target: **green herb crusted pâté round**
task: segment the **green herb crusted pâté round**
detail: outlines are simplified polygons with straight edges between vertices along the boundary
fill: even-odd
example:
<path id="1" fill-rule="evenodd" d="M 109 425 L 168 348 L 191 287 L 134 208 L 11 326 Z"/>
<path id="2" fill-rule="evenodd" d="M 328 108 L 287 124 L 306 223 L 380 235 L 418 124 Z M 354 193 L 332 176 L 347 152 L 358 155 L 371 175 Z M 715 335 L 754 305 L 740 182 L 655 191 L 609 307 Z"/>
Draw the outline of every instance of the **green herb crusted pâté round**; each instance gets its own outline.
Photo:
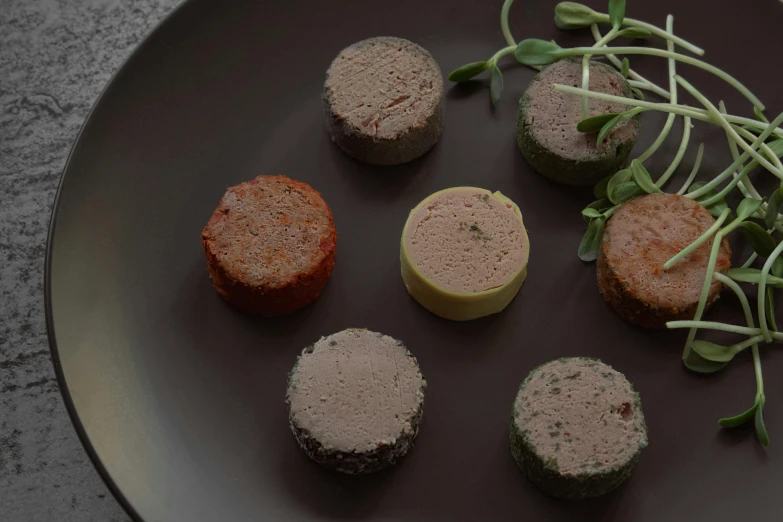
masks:
<path id="1" fill-rule="evenodd" d="M 520 100 L 517 124 L 518 145 L 527 161 L 537 172 L 554 181 L 568 185 L 592 185 L 624 167 L 635 144 L 638 132 L 639 121 L 634 118 L 618 124 L 606 137 L 600 146 L 596 146 L 597 138 L 595 133 L 587 134 L 578 131 L 576 127 L 581 119 L 580 96 L 554 91 L 552 84 L 581 85 L 582 68 L 580 60 L 570 58 L 561 60 L 549 66 L 537 75 Z M 626 79 L 617 71 L 607 64 L 590 61 L 590 90 L 619 96 L 632 97 L 632 90 Z M 594 116 L 602 114 L 623 112 L 627 109 L 620 104 L 592 99 L 589 103 L 589 115 Z"/>
<path id="2" fill-rule="evenodd" d="M 299 445 L 312 460 L 330 469 L 349 474 L 369 473 L 392 465 L 410 450 L 417 435 L 423 412 L 424 391 L 426 386 L 416 359 L 401 342 L 385 335 L 363 329 L 348 329 L 323 338 L 303 350 L 289 376 L 286 402 L 289 408 L 289 424 Z"/>
<path id="3" fill-rule="evenodd" d="M 520 469 L 537 487 L 553 497 L 576 499 L 599 496 L 613 490 L 629 477 L 648 441 L 640 398 L 626 378 L 610 366 L 591 358 L 576 357 L 558 359 L 535 368 L 522 383 L 513 406 L 510 429 L 511 452 Z"/>

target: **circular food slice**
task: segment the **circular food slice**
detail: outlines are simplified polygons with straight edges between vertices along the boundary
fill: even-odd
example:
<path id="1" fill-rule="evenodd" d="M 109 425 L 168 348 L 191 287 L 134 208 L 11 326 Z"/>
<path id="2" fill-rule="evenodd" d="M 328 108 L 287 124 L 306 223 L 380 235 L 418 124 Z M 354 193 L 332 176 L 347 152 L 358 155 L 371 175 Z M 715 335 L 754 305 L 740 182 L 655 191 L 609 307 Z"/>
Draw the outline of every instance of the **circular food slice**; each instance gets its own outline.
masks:
<path id="1" fill-rule="evenodd" d="M 700 203 L 675 194 L 649 194 L 623 203 L 607 222 L 596 264 L 598 287 L 604 298 L 626 322 L 649 328 L 664 328 L 667 321 L 693 319 L 703 287 L 712 241 L 707 241 L 668 270 L 663 269 L 663 264 L 714 225 L 715 220 Z M 720 248 L 715 269 L 724 274 L 730 267 L 731 252 L 728 242 L 724 237 Z M 714 280 L 708 294 L 707 307 L 711 306 L 719 297 L 722 284 Z"/>
<path id="2" fill-rule="evenodd" d="M 474 319 L 502 311 L 517 294 L 526 276 L 529 253 L 529 241 L 519 207 L 501 193 L 473 187 L 455 187 L 438 192 L 428 197 L 412 210 L 403 230 L 400 253 L 402 278 L 408 291 L 414 299 L 431 312 L 446 319 L 461 321 Z"/>
<path id="3" fill-rule="evenodd" d="M 358 42 L 341 51 L 327 71 L 323 97 L 324 109 L 331 138 L 345 152 L 359 161 L 377 165 L 393 165 L 408 162 L 422 155 L 435 145 L 442 133 L 444 112 L 444 84 L 441 70 L 430 54 L 417 44 L 404 39 L 392 37 L 377 37 Z"/>
<path id="4" fill-rule="evenodd" d="M 202 232 L 202 242 L 214 288 L 227 302 L 242 311 L 269 317 L 287 314 L 308 304 L 317 298 L 331 275 L 335 257 L 336 233 L 331 211 L 318 192 L 308 185 L 281 175 L 261 176 L 228 189 Z"/>
<path id="5" fill-rule="evenodd" d="M 551 86 L 556 83 L 576 86 L 581 85 L 582 67 L 579 59 L 563 59 L 549 66 L 536 76 L 520 100 L 517 124 L 518 145 L 529 164 L 537 171 L 549 179 L 567 185 L 592 185 L 607 176 L 615 173 L 625 165 L 636 141 L 639 123 L 635 118 L 619 124 L 608 134 L 600 147 L 596 147 L 597 133 L 580 133 L 576 127 L 581 118 L 581 98 L 575 95 L 556 91 Z M 589 90 L 620 96 L 632 97 L 631 87 L 620 73 L 608 65 L 591 60 Z M 620 104 L 591 99 L 589 103 L 589 116 L 623 112 L 628 108 Z"/>
<path id="6" fill-rule="evenodd" d="M 534 369 L 521 385 L 514 403 L 510 429 L 511 453 L 524 474 L 543 491 L 555 497 L 575 499 L 599 496 L 617 487 L 629 477 L 647 443 L 647 432 L 639 396 L 625 377 L 610 366 L 595 359 L 576 357 L 556 359 Z"/>
<path id="7" fill-rule="evenodd" d="M 424 391 L 426 386 L 416 359 L 401 342 L 382 334 L 362 329 L 348 329 L 318 340 L 315 344 L 304 349 L 290 374 L 286 399 L 289 409 L 290 426 L 298 443 L 310 458 L 323 466 L 348 474 L 368 473 L 390 466 L 409 451 L 418 432 L 423 412 Z"/>

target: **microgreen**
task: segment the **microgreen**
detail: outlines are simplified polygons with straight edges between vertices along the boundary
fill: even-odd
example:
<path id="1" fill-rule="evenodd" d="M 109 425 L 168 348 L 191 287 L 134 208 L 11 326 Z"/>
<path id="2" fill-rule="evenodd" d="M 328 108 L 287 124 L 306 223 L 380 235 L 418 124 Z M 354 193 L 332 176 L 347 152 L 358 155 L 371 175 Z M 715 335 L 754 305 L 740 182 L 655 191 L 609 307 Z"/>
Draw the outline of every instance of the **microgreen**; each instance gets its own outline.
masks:
<path id="1" fill-rule="evenodd" d="M 503 77 L 501 72 L 497 65 L 493 63 L 491 67 L 491 85 L 490 83 L 491 101 L 495 106 L 498 102 L 502 93 L 504 85 Z"/>
<path id="2" fill-rule="evenodd" d="M 590 26 L 592 24 L 597 23 L 601 20 L 597 12 L 585 5 L 574 2 L 559 2 L 555 8 L 555 23 L 557 27 L 564 30 L 581 28 Z"/>
<path id="3" fill-rule="evenodd" d="M 623 22 L 625 15 L 626 4 L 625 0 L 609 0 L 608 9 L 609 16 L 611 24 L 614 28 L 619 29 Z"/>
<path id="4" fill-rule="evenodd" d="M 473 62 L 460 67 L 449 74 L 448 79 L 453 82 L 460 83 L 468 81 L 493 65 L 488 61 L 484 61 L 480 62 Z"/>
<path id="5" fill-rule="evenodd" d="M 560 46 L 553 42 L 539 39 L 525 39 L 518 44 L 514 52 L 516 59 L 524 65 L 548 65 L 567 55 L 563 54 L 563 50 Z"/>
<path id="6" fill-rule="evenodd" d="M 766 289 L 765 304 L 765 313 L 770 325 L 774 331 L 778 330 L 776 323 L 775 313 L 774 292 L 774 288 L 768 286 Z"/>
<path id="7" fill-rule="evenodd" d="M 706 360 L 693 350 L 691 350 L 688 355 L 683 357 L 683 362 L 686 367 L 695 372 L 700 373 L 714 373 L 724 368 L 727 363 L 723 362 L 724 363 Z"/>
<path id="8" fill-rule="evenodd" d="M 635 158 L 631 163 L 631 170 L 633 179 L 640 189 L 647 193 L 661 193 L 662 191 L 653 182 L 649 173 L 641 163 Z"/>
<path id="9" fill-rule="evenodd" d="M 587 207 L 582 211 L 582 215 L 587 218 L 591 219 L 598 218 L 602 218 L 604 214 L 595 208 Z"/>
<path id="10" fill-rule="evenodd" d="M 783 206 L 783 188 L 778 188 L 770 197 L 766 208 L 765 223 L 768 229 L 773 229 Z"/>
<path id="11" fill-rule="evenodd" d="M 734 345 L 727 346 L 700 340 L 695 340 L 692 345 L 692 349 L 701 357 L 709 361 L 722 363 L 726 363 L 732 360 L 737 353 L 739 352 Z"/>
<path id="12" fill-rule="evenodd" d="M 726 275 L 736 281 L 747 283 L 758 284 L 761 279 L 761 270 L 754 268 L 735 268 L 728 270 Z M 779 288 L 783 288 L 783 279 L 775 276 L 767 276 L 767 284 Z"/>
<path id="13" fill-rule="evenodd" d="M 719 424 L 721 427 L 730 428 L 737 427 L 745 423 L 754 418 L 758 403 L 754 403 L 752 407 L 740 414 L 732 417 L 725 418 L 719 419 Z"/>
<path id="14" fill-rule="evenodd" d="M 577 129 L 579 132 L 588 133 L 597 132 L 602 129 L 604 125 L 619 115 L 615 113 L 606 113 L 581 120 L 577 125 Z"/>
<path id="15" fill-rule="evenodd" d="M 772 236 L 769 233 L 756 223 L 751 221 L 746 221 L 741 224 L 743 234 L 748 242 L 756 253 L 757 253 L 762 257 L 768 257 L 774 250 L 776 246 L 776 242 Z"/>
<path id="16" fill-rule="evenodd" d="M 644 39 L 652 37 L 652 32 L 647 29 L 639 27 L 629 27 L 619 31 L 617 34 L 617 37 L 624 37 L 629 38 Z"/>
<path id="17" fill-rule="evenodd" d="M 585 234 L 583 237 L 578 250 L 578 256 L 582 261 L 591 262 L 597 258 L 603 236 L 605 220 L 602 218 L 596 218 L 591 221 Z"/>
<path id="18" fill-rule="evenodd" d="M 623 77 L 627 79 L 629 74 L 630 68 L 630 63 L 628 59 L 624 57 L 621 63 L 621 73 Z"/>

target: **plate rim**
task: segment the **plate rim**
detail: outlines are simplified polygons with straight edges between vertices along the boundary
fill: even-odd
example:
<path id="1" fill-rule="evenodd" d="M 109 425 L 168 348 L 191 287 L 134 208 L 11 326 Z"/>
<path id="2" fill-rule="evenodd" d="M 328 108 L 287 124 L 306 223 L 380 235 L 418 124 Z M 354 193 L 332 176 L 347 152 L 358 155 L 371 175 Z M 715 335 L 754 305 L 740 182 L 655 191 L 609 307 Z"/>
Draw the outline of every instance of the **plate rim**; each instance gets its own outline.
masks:
<path id="1" fill-rule="evenodd" d="M 172 10 L 155 23 L 136 46 L 111 75 L 102 88 L 87 114 L 71 146 L 61 173 L 51 208 L 45 249 L 44 270 L 44 305 L 47 339 L 58 388 L 68 415 L 80 442 L 94 468 L 115 499 L 124 511 L 135 522 L 145 522 L 115 481 L 99 456 L 88 435 L 73 401 L 61 363 L 55 330 L 52 303 L 52 251 L 62 190 L 76 150 L 80 143 L 86 130 L 90 126 L 106 95 L 119 75 L 124 72 L 140 53 L 144 51 L 153 36 L 160 33 L 182 10 L 193 4 L 195 0 L 181 0 Z"/>

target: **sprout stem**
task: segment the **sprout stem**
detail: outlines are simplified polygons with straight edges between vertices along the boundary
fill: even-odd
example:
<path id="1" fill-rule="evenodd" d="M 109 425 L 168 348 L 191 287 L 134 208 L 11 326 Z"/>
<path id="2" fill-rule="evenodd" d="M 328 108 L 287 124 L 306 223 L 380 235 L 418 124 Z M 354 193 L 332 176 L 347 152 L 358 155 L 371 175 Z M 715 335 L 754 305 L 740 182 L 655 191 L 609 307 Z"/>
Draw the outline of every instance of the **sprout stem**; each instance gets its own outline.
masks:
<path id="1" fill-rule="evenodd" d="M 582 59 L 582 88 L 589 91 L 589 86 L 590 68 L 589 63 L 591 56 L 590 54 L 585 54 Z M 599 48 L 604 46 L 616 38 L 618 31 L 618 27 L 613 27 L 603 38 L 594 44 L 594 47 Z M 583 120 L 589 117 L 589 98 L 584 95 L 581 99 L 581 116 Z"/>
<path id="2" fill-rule="evenodd" d="M 517 45 L 510 31 L 509 24 L 509 11 L 514 0 L 505 0 L 501 10 L 501 26 L 504 38 L 509 46 L 514 47 Z"/>
<path id="3" fill-rule="evenodd" d="M 668 136 L 673 125 L 676 115 L 673 113 L 669 113 L 665 122 L 664 126 L 653 144 L 637 158 L 642 163 L 655 153 Z M 668 58 L 668 70 L 670 99 L 670 103 L 677 104 L 677 84 L 675 79 L 676 71 L 676 59 Z M 667 33 L 673 34 L 673 16 L 667 15 L 666 27 Z M 674 52 L 674 43 L 670 40 L 666 41 L 668 52 Z M 655 184 L 660 187 L 662 184 Z"/>
<path id="4" fill-rule="evenodd" d="M 596 91 L 586 91 L 577 87 L 561 84 L 553 84 L 553 90 L 588 97 L 635 107 L 643 107 L 652 110 L 673 113 L 683 116 L 688 116 L 695 120 L 717 124 L 709 115 L 706 110 L 685 105 L 677 104 L 651 102 L 643 100 L 638 100 L 621 96 L 612 95 Z M 729 122 L 765 130 L 772 125 L 748 118 L 732 115 L 724 116 Z M 783 128 L 772 127 L 769 133 L 783 138 Z"/>
<path id="5" fill-rule="evenodd" d="M 765 142 L 761 142 L 759 148 L 779 170 L 783 171 L 783 163 L 781 163 L 780 159 L 769 147 Z M 756 140 L 757 135 L 754 134 L 741 127 L 732 124 L 733 129 L 744 138 L 748 140 L 752 143 Z"/>
<path id="6" fill-rule="evenodd" d="M 704 50 L 679 37 L 669 33 L 658 27 L 648 23 L 630 18 L 626 17 L 623 21 L 624 25 L 637 27 L 649 30 L 649 31 L 657 36 L 666 40 L 671 40 L 679 46 L 697 55 L 702 56 L 704 55 Z M 609 15 L 602 13 L 595 13 L 601 18 L 599 22 L 607 23 L 611 23 Z M 626 53 L 622 53 L 618 52 L 618 54 L 628 54 Z"/>
<path id="7" fill-rule="evenodd" d="M 685 196 L 692 199 L 697 198 L 705 194 L 721 183 L 730 176 L 734 175 L 737 182 L 732 186 L 735 186 L 742 181 L 743 175 L 741 171 L 738 175 L 735 171 L 748 159 L 749 155 L 747 151 L 740 155 L 736 155 L 737 151 L 735 147 L 730 147 L 734 159 L 733 163 L 720 174 L 701 188 L 690 193 Z M 776 128 L 779 124 L 783 122 L 783 112 L 751 143 L 750 148 L 754 149 L 758 147 L 766 140 L 770 133 L 771 129 Z M 746 175 L 759 164 L 752 160 L 743 170 Z M 762 199 L 754 187 L 752 193 L 754 198 Z M 752 186 L 748 179 L 746 185 Z M 731 140 L 731 143 L 737 143 Z"/>
<path id="8" fill-rule="evenodd" d="M 741 264 L 741 268 L 749 268 L 758 257 L 758 254 L 754 251 L 748 258 L 745 263 L 744 262 L 742 266 Z"/>
<path id="9" fill-rule="evenodd" d="M 694 315 L 694 321 L 699 321 L 703 314 L 713 278 L 714 270 L 723 235 L 721 231 L 718 231 L 714 238 L 710 256 L 707 267 L 705 278 L 696 311 Z M 696 334 L 698 326 L 692 326 L 688 335 L 682 357 L 684 361 L 687 360 L 691 350 L 691 346 Z"/>
<path id="10" fill-rule="evenodd" d="M 677 193 L 677 195 L 683 195 L 690 186 L 697 175 L 700 167 L 703 156 L 704 150 L 704 146 L 702 142 L 698 149 L 696 159 L 692 170 L 685 182 L 681 188 Z"/>
<path id="11" fill-rule="evenodd" d="M 772 337 L 768 328 L 767 323 L 765 303 L 766 293 L 766 284 L 768 275 L 773 263 L 783 250 L 783 241 L 781 241 L 766 260 L 761 271 L 758 287 L 758 297 L 757 302 L 758 306 L 759 324 L 762 334 L 767 342 L 771 342 Z"/>
<path id="12" fill-rule="evenodd" d="M 507 55 L 513 54 L 515 50 L 515 46 L 510 46 L 502 49 L 495 53 L 488 61 L 495 63 L 497 63 L 499 59 Z"/>
<path id="13" fill-rule="evenodd" d="M 764 140 L 761 141 L 756 147 L 752 147 L 738 135 L 731 125 L 715 106 L 701 93 L 681 76 L 677 75 L 676 80 L 682 86 L 701 103 L 704 105 L 714 119 L 740 147 L 769 171 L 783 180 L 783 171 L 779 170 L 762 156 L 755 150 Z"/>
<path id="14" fill-rule="evenodd" d="M 711 227 L 690 244 L 667 261 L 663 266 L 664 270 L 668 270 L 679 261 L 684 258 L 709 239 L 712 235 L 716 233 L 722 224 L 727 218 L 729 216 L 730 210 L 726 208 Z"/>
<path id="15" fill-rule="evenodd" d="M 690 117 L 684 117 L 684 124 L 683 133 L 680 145 L 674 158 L 669 166 L 660 179 L 656 182 L 656 186 L 661 187 L 666 183 L 678 167 L 687 149 L 690 137 L 690 131 L 692 126 Z"/>
<path id="16" fill-rule="evenodd" d="M 652 48 L 627 46 L 629 47 L 619 47 L 598 49 L 590 47 L 579 47 L 567 49 L 563 49 L 557 53 L 559 57 L 572 56 L 579 56 L 587 54 L 631 54 L 655 56 L 667 58 L 672 58 L 678 61 L 700 68 L 717 76 L 731 85 L 741 93 L 755 106 L 762 111 L 766 108 L 764 105 L 751 91 L 735 78 L 722 70 L 710 64 L 689 56 L 664 50 Z"/>
<path id="17" fill-rule="evenodd" d="M 748 328 L 755 328 L 755 325 L 751 309 L 749 303 L 745 294 L 736 282 L 726 275 L 716 272 L 714 274 L 714 278 L 728 287 L 735 293 L 741 304 L 745 317 Z"/>
<path id="18" fill-rule="evenodd" d="M 740 334 L 750 336 L 758 335 L 761 331 L 759 328 L 754 328 L 746 327 L 724 323 L 710 321 L 690 320 L 683 320 L 679 321 L 671 321 L 666 323 L 667 328 L 673 329 L 680 328 L 698 328 L 721 331 Z"/>
<path id="19" fill-rule="evenodd" d="M 631 69 L 629 71 L 629 83 L 634 87 L 651 91 L 661 97 L 668 100 L 670 96 L 668 92 Z M 597 24 L 591 24 L 591 31 L 596 42 L 600 41 L 603 37 Z M 607 54 L 606 56 L 613 65 L 619 70 L 622 66 L 622 61 L 613 54 Z"/>

